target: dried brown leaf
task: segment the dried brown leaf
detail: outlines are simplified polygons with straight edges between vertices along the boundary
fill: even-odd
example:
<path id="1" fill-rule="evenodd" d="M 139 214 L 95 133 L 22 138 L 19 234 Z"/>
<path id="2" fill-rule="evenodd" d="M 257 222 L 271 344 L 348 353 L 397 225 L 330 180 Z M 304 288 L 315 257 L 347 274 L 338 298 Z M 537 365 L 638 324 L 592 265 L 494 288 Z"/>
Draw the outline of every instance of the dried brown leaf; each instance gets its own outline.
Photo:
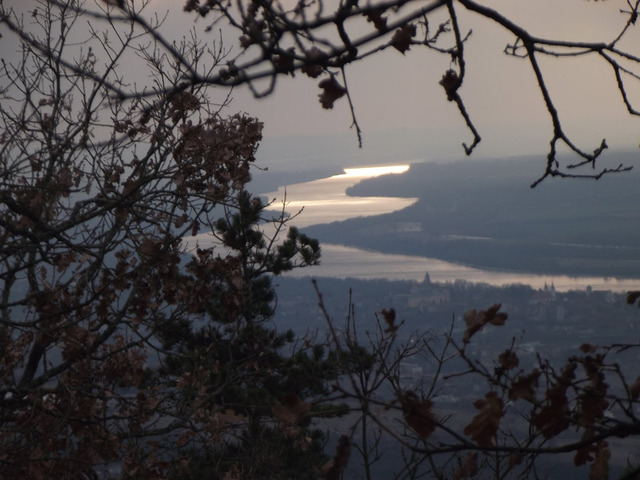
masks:
<path id="1" fill-rule="evenodd" d="M 300 70 L 311 78 L 316 78 L 321 75 L 324 70 L 322 64 L 326 59 L 326 53 L 317 47 L 313 47 L 307 51 L 305 55 L 306 59 L 305 66 Z"/>
<path id="2" fill-rule="evenodd" d="M 425 438 L 429 437 L 434 431 L 436 426 L 436 421 L 432 411 L 433 403 L 427 399 L 419 399 L 417 395 L 413 392 L 406 392 L 401 399 L 403 411 L 403 415 L 408 426 L 414 430 L 420 437 Z"/>
<path id="3" fill-rule="evenodd" d="M 513 401 L 520 399 L 523 399 L 531 401 L 535 401 L 535 392 L 538 386 L 538 379 L 541 373 L 537 370 L 533 370 L 530 374 L 523 376 L 519 376 L 512 384 L 509 390 L 509 399 Z"/>
<path id="4" fill-rule="evenodd" d="M 381 313 L 387 325 L 387 327 L 385 330 L 386 333 L 394 333 L 398 330 L 398 326 L 395 324 L 396 314 L 395 310 L 392 308 L 388 310 L 384 309 L 381 312 Z"/>
<path id="5" fill-rule="evenodd" d="M 53 260 L 53 264 L 56 268 L 58 272 L 63 273 L 76 259 L 76 254 L 73 252 L 66 252 L 68 253 L 56 255 Z"/>
<path id="6" fill-rule="evenodd" d="M 397 29 L 394 33 L 391 40 L 391 45 L 403 54 L 409 49 L 413 38 L 417 34 L 416 25 L 409 23 L 411 24 L 406 24 Z"/>
<path id="7" fill-rule="evenodd" d="M 447 95 L 447 99 L 450 101 L 453 101 L 457 95 L 457 91 L 461 84 L 461 82 L 456 71 L 449 69 L 445 73 L 439 83 L 444 88 Z"/>
<path id="8" fill-rule="evenodd" d="M 568 417 L 570 409 L 566 393 L 571 382 L 574 378 L 577 365 L 574 361 L 566 365 L 556 384 L 546 390 L 546 397 L 547 403 L 541 410 L 532 414 L 531 422 L 547 439 L 552 438 L 565 430 L 569 427 L 569 422 Z"/>
<path id="9" fill-rule="evenodd" d="M 632 305 L 640 298 L 640 291 L 629 291 L 627 294 L 626 300 L 627 304 Z M 640 307 L 640 302 L 639 305 Z"/>
<path id="10" fill-rule="evenodd" d="M 294 67 L 294 59 L 295 49 L 292 47 L 274 56 L 273 62 L 278 72 L 282 72 L 289 73 L 293 77 L 295 72 Z"/>
<path id="11" fill-rule="evenodd" d="M 593 455 L 597 452 L 597 447 L 594 443 L 588 443 L 593 439 L 594 433 L 592 430 L 586 430 L 582 436 L 580 440 L 586 444 L 578 449 L 574 457 L 574 465 L 579 466 L 584 465 L 588 463 L 593 461 L 595 457 Z"/>
<path id="12" fill-rule="evenodd" d="M 367 22 L 371 22 L 378 31 L 383 32 L 387 30 L 387 18 L 382 16 L 384 12 L 382 8 L 365 14 L 366 18 L 367 18 Z"/>
<path id="13" fill-rule="evenodd" d="M 519 465 L 523 462 L 524 458 L 525 457 L 521 454 L 517 453 L 510 453 L 508 462 L 509 468 Z"/>
<path id="14" fill-rule="evenodd" d="M 609 471 L 609 461 L 611 457 L 611 453 L 607 442 L 600 442 L 596 445 L 595 458 L 590 468 L 589 480 L 607 480 Z"/>
<path id="15" fill-rule="evenodd" d="M 337 82 L 333 76 L 332 76 L 321 81 L 318 85 L 324 91 L 319 96 L 320 102 L 325 109 L 332 109 L 335 101 L 345 95 L 346 89 Z"/>
<path id="16" fill-rule="evenodd" d="M 479 331 L 482 327 L 488 323 L 498 326 L 504 325 L 505 322 L 508 316 L 505 312 L 498 312 L 502 304 L 494 304 L 486 310 L 482 310 L 478 311 L 474 309 L 465 312 L 464 317 L 467 327 L 463 336 L 463 343 L 467 344 L 473 335 Z"/>
<path id="17" fill-rule="evenodd" d="M 597 350 L 597 346 L 594 345 L 589 343 L 585 343 L 580 346 L 580 350 L 584 353 L 593 353 Z"/>
<path id="18" fill-rule="evenodd" d="M 495 439 L 499 426 L 500 420 L 504 414 L 503 409 L 503 402 L 495 392 L 488 392 L 485 397 L 474 402 L 475 408 L 481 411 L 473 418 L 471 423 L 465 427 L 464 433 L 472 438 L 478 445 L 485 446 L 493 446 L 495 443 Z"/>
<path id="19" fill-rule="evenodd" d="M 519 364 L 519 360 L 517 356 L 512 350 L 506 350 L 500 354 L 498 360 L 500 364 L 504 369 L 509 370 L 516 368 Z"/>

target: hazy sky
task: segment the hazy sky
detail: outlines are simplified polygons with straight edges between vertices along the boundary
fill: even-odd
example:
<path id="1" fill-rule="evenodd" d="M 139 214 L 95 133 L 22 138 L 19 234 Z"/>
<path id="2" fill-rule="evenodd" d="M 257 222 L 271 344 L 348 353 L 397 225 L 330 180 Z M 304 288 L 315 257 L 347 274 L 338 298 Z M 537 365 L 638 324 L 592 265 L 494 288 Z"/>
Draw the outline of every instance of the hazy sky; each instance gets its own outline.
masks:
<path id="1" fill-rule="evenodd" d="M 382 138 L 393 143 L 396 136 L 379 132 L 411 130 L 416 141 L 423 143 L 425 155 L 464 156 L 459 143 L 472 141 L 454 104 L 448 102 L 438 82 L 449 65 L 449 58 L 414 47 L 404 55 L 393 50 L 348 67 L 347 74 L 359 122 L 364 131 L 365 151 Z M 551 124 L 528 61 L 506 56 L 503 52 L 505 45 L 514 39 L 498 26 L 471 14 L 462 14 L 462 30 L 474 29 L 466 48 L 467 78 L 460 92 L 483 138 L 476 156 L 505 155 L 545 152 L 551 135 Z M 617 91 L 611 68 L 597 57 L 540 59 L 550 91 L 558 107 L 567 132 L 589 152 L 597 147 L 604 136 L 612 148 L 637 147 L 640 140 L 640 119 L 629 116 Z M 297 73 L 295 78 L 280 78 L 274 95 L 257 101 L 243 87 L 235 91 L 232 109 L 241 110 L 257 116 L 264 121 L 269 138 L 282 135 L 312 135 L 349 132 L 351 121 L 346 98 L 337 101 L 333 110 L 323 110 L 318 101 L 318 81 Z M 589 2 L 582 0 L 496 0 L 482 2 L 507 13 L 511 19 L 530 29 L 533 34 L 559 39 L 608 41 L 613 38 L 626 19 L 619 11 L 627 6 L 625 1 Z M 178 31 L 191 25 L 193 18 L 171 15 L 169 28 Z M 640 31 L 630 33 L 627 43 L 640 45 Z M 636 98 L 640 108 L 640 90 L 635 88 Z M 350 148 L 357 148 L 355 137 Z"/>
<path id="2" fill-rule="evenodd" d="M 357 116 L 364 133 L 364 149 L 358 152 L 355 133 L 341 147 L 345 156 L 380 153 L 382 147 L 396 153 L 399 160 L 415 158 L 464 157 L 460 143 L 472 140 L 454 103 L 447 102 L 443 89 L 438 82 L 450 65 L 448 57 L 414 47 L 403 55 L 393 49 L 348 67 L 347 72 Z M 483 139 L 474 156 L 513 155 L 529 153 L 545 154 L 551 134 L 551 124 L 528 61 L 506 56 L 503 52 L 505 45 L 514 39 L 498 26 L 460 9 L 462 31 L 474 30 L 466 46 L 467 76 L 460 93 Z M 541 58 L 541 64 L 567 132 L 588 152 L 596 148 L 604 136 L 612 148 L 637 148 L 640 138 L 640 119 L 629 116 L 618 94 L 611 68 L 594 56 L 581 58 Z M 235 90 L 229 112 L 243 111 L 258 117 L 265 122 L 266 143 L 275 142 L 282 136 L 341 134 L 349 135 L 351 120 L 346 97 L 337 101 L 333 110 L 323 110 L 318 100 L 318 80 L 298 73 L 294 79 L 282 77 L 278 82 L 275 93 L 266 99 L 256 100 L 243 86 Z M 627 7 L 626 0 L 590 2 L 583 0 L 494 0 L 482 2 L 507 13 L 510 18 L 538 35 L 561 39 L 610 41 L 626 19 L 618 11 Z M 205 24 L 182 12 L 183 0 L 152 0 L 152 9 L 162 12 L 172 10 L 163 29 L 178 38 L 195 25 L 200 31 Z M 2 54 L 16 47 L 11 38 L 6 36 L 0 40 Z M 640 31 L 630 32 L 627 44 L 640 45 Z M 230 46 L 237 41 L 236 34 L 223 33 L 225 44 Z M 218 33 L 202 34 L 201 39 L 218 39 Z M 635 98 L 640 109 L 640 89 L 635 88 Z M 9 4 L 25 6 L 24 2 L 9 0 Z"/>

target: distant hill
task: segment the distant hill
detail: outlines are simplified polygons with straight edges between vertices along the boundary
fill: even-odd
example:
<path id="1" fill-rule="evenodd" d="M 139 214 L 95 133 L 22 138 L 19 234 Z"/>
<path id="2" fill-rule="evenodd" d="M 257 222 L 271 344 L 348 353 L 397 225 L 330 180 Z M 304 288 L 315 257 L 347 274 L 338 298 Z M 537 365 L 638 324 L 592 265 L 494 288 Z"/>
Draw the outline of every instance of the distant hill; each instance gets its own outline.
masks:
<path id="1" fill-rule="evenodd" d="M 550 178 L 534 189 L 528 187 L 541 173 L 544 159 L 529 157 L 495 160 L 469 160 L 443 164 L 425 163 L 412 165 L 410 171 L 402 175 L 391 175 L 365 180 L 347 191 L 352 196 L 404 196 L 421 198 L 416 204 L 404 210 L 390 214 L 311 227 L 305 231 L 323 241 L 373 249 L 389 253 L 406 253 L 438 258 L 486 268 L 561 274 L 610 276 L 640 278 L 640 170 L 607 176 L 597 181 L 580 179 L 567 180 Z M 638 152 L 610 154 L 610 162 L 634 165 L 640 157 Z"/>

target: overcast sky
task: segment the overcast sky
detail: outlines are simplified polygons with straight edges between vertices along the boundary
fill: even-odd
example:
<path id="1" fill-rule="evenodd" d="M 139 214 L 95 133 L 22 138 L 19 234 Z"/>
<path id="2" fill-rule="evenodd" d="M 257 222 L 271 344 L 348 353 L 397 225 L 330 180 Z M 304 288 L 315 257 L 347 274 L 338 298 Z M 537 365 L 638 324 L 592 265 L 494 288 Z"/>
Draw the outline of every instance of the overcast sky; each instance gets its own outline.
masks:
<path id="1" fill-rule="evenodd" d="M 425 155 L 464 156 L 459 143 L 472 141 L 454 104 L 448 102 L 438 82 L 449 65 L 449 58 L 415 48 L 403 55 L 393 50 L 350 66 L 347 72 L 358 119 L 364 132 L 365 150 L 382 137 L 393 143 L 394 137 L 405 138 L 408 130 L 424 144 Z M 498 26 L 471 14 L 461 16 L 463 30 L 474 29 L 466 48 L 467 78 L 460 92 L 483 138 L 476 156 L 506 155 L 545 152 L 551 135 L 551 125 L 529 63 L 525 60 L 505 56 L 503 49 L 513 38 Z M 596 56 L 582 58 L 542 59 L 541 64 L 566 129 L 588 152 L 596 148 L 604 136 L 612 148 L 637 148 L 640 138 L 640 119 L 629 116 L 617 91 L 612 69 Z M 235 91 L 232 109 L 245 111 L 264 120 L 268 138 L 286 135 L 313 135 L 349 132 L 351 120 L 346 99 L 337 101 L 333 110 L 323 110 L 318 101 L 318 81 L 299 74 L 294 78 L 280 78 L 274 95 L 256 101 L 244 87 Z M 589 2 L 582 0 L 495 0 L 482 2 L 507 13 L 510 18 L 537 35 L 558 39 L 610 41 L 626 20 L 618 11 L 627 6 L 625 1 Z M 177 14 L 170 16 L 168 27 L 175 31 L 192 26 L 193 18 Z M 640 30 L 629 34 L 628 44 L 640 44 Z M 389 131 L 404 132 L 405 136 L 382 134 Z M 640 108 L 640 92 L 635 88 L 636 97 Z M 350 148 L 356 148 L 355 138 Z"/>
<path id="2" fill-rule="evenodd" d="M 454 104 L 447 102 L 443 89 L 438 82 L 449 66 L 449 58 L 414 47 L 403 55 L 393 49 L 348 67 L 347 74 L 359 122 L 364 132 L 365 149 L 358 151 L 355 133 L 344 145 L 346 156 L 380 153 L 381 144 L 401 158 L 464 157 L 460 143 L 473 140 Z M 514 39 L 498 26 L 471 14 L 461 14 L 462 31 L 474 30 L 466 48 L 467 76 L 460 93 L 483 139 L 474 156 L 505 156 L 546 152 L 551 133 L 551 125 L 529 63 L 525 60 L 506 56 L 503 52 L 505 45 Z M 588 152 L 596 148 L 604 136 L 612 148 L 637 148 L 640 141 L 640 119 L 628 115 L 617 91 L 611 68 L 593 55 L 581 58 L 542 59 L 541 64 L 567 133 Z M 276 142 L 284 136 L 350 135 L 351 119 L 346 98 L 339 99 L 332 110 L 323 110 L 318 100 L 318 80 L 298 73 L 294 79 L 282 77 L 278 82 L 275 93 L 265 99 L 257 100 L 243 86 L 235 90 L 229 112 L 243 111 L 264 120 L 267 142 Z M 618 11 L 628 6 L 624 0 L 597 2 L 581 0 L 495 0 L 482 2 L 502 11 L 536 35 L 561 39 L 609 41 L 626 20 Z M 178 38 L 195 25 L 201 31 L 204 23 L 181 11 L 185 0 L 152 0 L 152 8 L 160 12 L 172 9 L 163 29 Z M 640 30 L 629 34 L 628 44 L 640 45 Z M 15 47 L 6 36 L 0 40 L 0 47 L 4 52 Z M 237 41 L 236 34 L 223 33 L 227 47 Z M 218 32 L 212 32 L 200 38 L 218 39 Z M 635 89 L 637 104 L 640 109 L 640 90 Z M 9 1 L 24 8 L 25 2 Z"/>

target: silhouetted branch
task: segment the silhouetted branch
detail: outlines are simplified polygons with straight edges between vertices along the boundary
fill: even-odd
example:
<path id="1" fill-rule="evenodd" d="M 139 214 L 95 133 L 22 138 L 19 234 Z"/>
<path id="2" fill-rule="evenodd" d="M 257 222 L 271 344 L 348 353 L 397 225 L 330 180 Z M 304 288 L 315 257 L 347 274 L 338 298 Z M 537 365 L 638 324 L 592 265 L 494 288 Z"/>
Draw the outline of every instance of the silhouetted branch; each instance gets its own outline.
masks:
<path id="1" fill-rule="evenodd" d="M 81 67 L 64 58 L 59 59 L 61 64 L 99 82 L 120 100 L 149 98 L 152 110 L 155 97 L 187 91 L 194 85 L 209 85 L 229 88 L 246 84 L 257 99 L 272 94 L 276 87 L 278 76 L 300 72 L 313 77 L 331 75 L 330 69 L 340 69 L 344 80 L 348 64 L 367 59 L 402 42 L 401 51 L 411 46 L 424 47 L 451 57 L 457 67 L 458 85 L 446 92 L 474 137 L 470 144 L 463 143 L 464 152 L 469 155 L 482 140 L 458 90 L 465 78 L 464 44 L 470 35 L 462 36 L 458 11 L 462 8 L 491 21 L 498 28 L 504 29 L 514 35 L 515 41 L 505 47 L 506 54 L 520 57 L 542 55 L 561 58 L 597 54 L 611 66 L 615 82 L 628 112 L 633 115 L 639 114 L 629 97 L 624 75 L 640 83 L 640 76 L 618 59 L 640 66 L 640 57 L 621 42 L 636 25 L 640 0 L 628 1 L 628 9 L 619 11 L 628 18 L 610 42 L 597 42 L 562 40 L 536 36 L 501 12 L 474 0 L 436 0 L 418 4 L 404 0 L 389 0 L 364 4 L 348 1 L 332 6 L 322 0 L 317 0 L 286 8 L 278 2 L 255 2 L 233 5 L 225 0 L 210 2 L 189 0 L 184 9 L 211 20 L 211 26 L 224 23 L 240 37 L 240 47 L 226 65 L 200 73 L 176 46 L 165 39 L 159 28 L 161 21 L 150 22 L 144 17 L 145 5 L 136 8 L 125 1 L 120 6 L 86 7 L 82 3 L 69 6 L 74 11 L 95 19 L 103 18 L 115 25 L 129 25 L 152 39 L 164 53 L 173 58 L 182 66 L 183 74 L 180 82 L 140 91 L 96 73 L 83 72 Z M 563 131 L 559 114 L 549 93 L 536 58 L 529 59 L 552 124 L 553 130 L 544 173 L 533 185 L 549 176 L 572 178 L 577 176 L 573 170 L 580 166 L 594 166 L 602 151 L 591 154 L 576 146 Z M 0 22 L 45 56 L 55 57 L 59 55 L 26 33 L 24 27 L 12 19 L 10 11 L 3 7 L 0 11 Z M 558 141 L 567 145 L 582 161 L 567 166 L 559 165 L 556 155 Z M 431 33 L 429 26 L 430 15 L 445 9 L 450 17 Z M 346 94 L 358 142 L 362 142 L 362 133 L 356 120 L 352 93 L 347 87 Z M 580 178 L 598 178 L 603 174 L 628 170 L 623 168 L 604 169 L 592 174 L 579 174 Z M 423 25 L 425 33 L 424 39 L 415 39 L 414 25 Z M 61 0 L 51 0 L 53 5 L 65 5 Z"/>

